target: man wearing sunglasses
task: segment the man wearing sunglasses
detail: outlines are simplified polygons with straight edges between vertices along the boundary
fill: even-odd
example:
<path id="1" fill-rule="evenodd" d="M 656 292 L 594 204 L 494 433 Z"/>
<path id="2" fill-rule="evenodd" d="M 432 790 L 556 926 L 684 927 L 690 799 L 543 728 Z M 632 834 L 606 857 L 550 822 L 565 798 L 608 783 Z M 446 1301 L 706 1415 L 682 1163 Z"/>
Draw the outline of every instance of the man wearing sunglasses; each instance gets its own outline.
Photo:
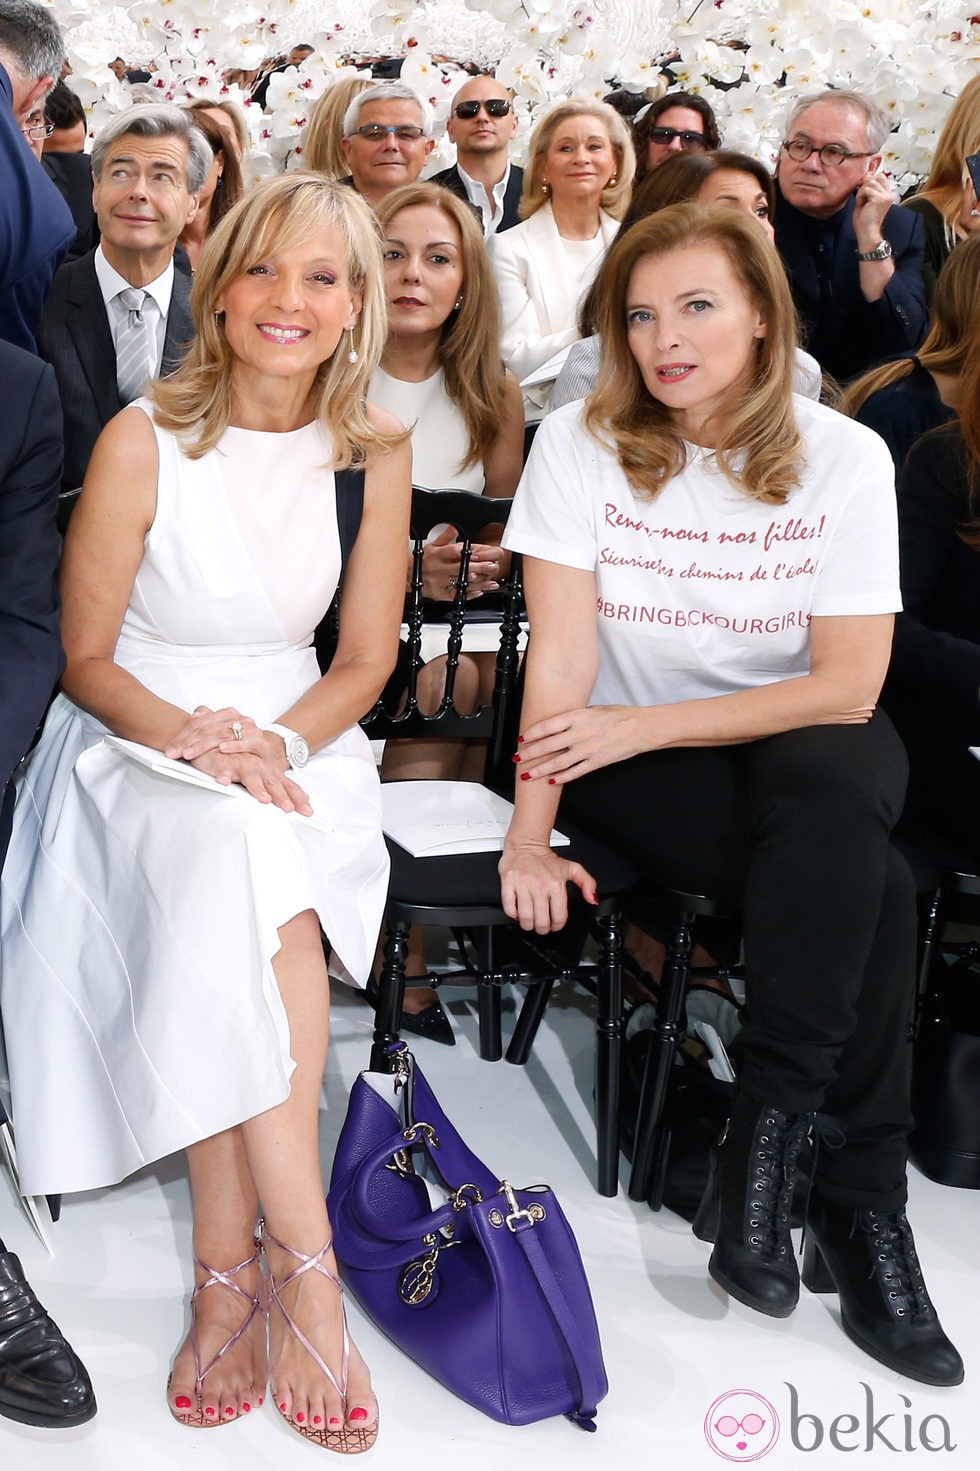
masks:
<path id="1" fill-rule="evenodd" d="M 366 89 L 355 97 L 344 117 L 341 148 L 352 173 L 343 181 L 356 189 L 374 209 L 392 189 L 417 181 L 434 146 L 432 109 L 402 82 L 390 82 Z"/>
<path id="2" fill-rule="evenodd" d="M 523 170 L 509 161 L 509 146 L 517 131 L 517 120 L 510 91 L 492 76 L 481 75 L 466 82 L 455 95 L 447 125 L 447 135 L 457 148 L 457 164 L 433 176 L 433 181 L 469 201 L 480 214 L 486 238 L 519 223 L 517 210 L 523 187 Z"/>
<path id="3" fill-rule="evenodd" d="M 886 357 L 914 351 L 927 331 L 928 321 L 922 278 L 924 239 L 920 221 L 896 205 L 892 184 L 880 171 L 883 144 L 891 127 L 888 117 L 869 99 L 855 92 L 830 90 L 801 98 L 789 119 L 777 166 L 776 246 L 786 265 L 806 335 L 805 345 L 825 369 L 844 383 Z"/>

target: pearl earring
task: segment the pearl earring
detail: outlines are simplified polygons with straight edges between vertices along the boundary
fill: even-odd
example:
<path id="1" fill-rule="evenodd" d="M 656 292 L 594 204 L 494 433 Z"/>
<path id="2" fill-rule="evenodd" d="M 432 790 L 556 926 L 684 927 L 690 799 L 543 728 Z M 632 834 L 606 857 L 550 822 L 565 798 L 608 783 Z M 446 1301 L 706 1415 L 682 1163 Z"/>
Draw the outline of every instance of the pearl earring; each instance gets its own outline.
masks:
<path id="1" fill-rule="evenodd" d="M 455 303 L 454 304 L 453 311 L 458 311 L 462 304 L 464 299 L 462 294 L 460 294 Z"/>
<path id="2" fill-rule="evenodd" d="M 353 337 L 353 327 L 347 329 L 350 334 L 350 347 L 347 356 L 347 360 L 350 365 L 356 364 L 358 360 L 358 354 L 354 346 Z"/>
<path id="3" fill-rule="evenodd" d="M 606 188 L 610 188 L 615 186 L 617 182 L 617 177 L 615 174 L 609 178 Z"/>

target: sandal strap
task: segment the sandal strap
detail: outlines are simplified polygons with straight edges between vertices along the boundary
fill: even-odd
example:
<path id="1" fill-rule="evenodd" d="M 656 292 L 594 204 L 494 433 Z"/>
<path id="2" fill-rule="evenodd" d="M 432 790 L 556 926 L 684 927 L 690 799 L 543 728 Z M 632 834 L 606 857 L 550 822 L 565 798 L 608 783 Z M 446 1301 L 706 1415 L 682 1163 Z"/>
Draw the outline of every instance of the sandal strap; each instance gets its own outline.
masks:
<path id="1" fill-rule="evenodd" d="M 262 1312 L 262 1304 L 259 1295 L 247 1292 L 240 1284 L 233 1280 L 237 1274 L 252 1266 L 261 1264 L 257 1249 L 251 1256 L 234 1267 L 224 1270 L 215 1269 L 195 1255 L 195 1262 L 200 1269 L 208 1274 L 205 1281 L 195 1286 L 191 1298 L 191 1317 L 190 1336 L 196 1371 L 196 1394 L 200 1396 L 205 1378 L 231 1348 L 235 1346 L 248 1329 L 257 1312 Z M 248 1304 L 249 1309 L 238 1329 L 232 1334 L 206 1365 L 202 1367 L 199 1341 L 196 1322 L 196 1310 L 197 1300 L 206 1289 L 220 1284 L 240 1297 Z"/>
<path id="2" fill-rule="evenodd" d="M 342 1285 L 339 1278 L 323 1264 L 322 1257 L 332 1248 L 332 1237 L 328 1238 L 323 1247 L 314 1255 L 310 1256 L 285 1244 L 268 1232 L 263 1223 L 261 1227 L 261 1239 L 263 1247 L 271 1245 L 295 1258 L 301 1264 L 277 1281 L 269 1271 L 269 1297 L 277 1306 L 288 1328 L 308 1353 L 341 1397 L 346 1398 L 350 1350 L 350 1343 Z M 336 1286 L 340 1295 L 343 1336 L 341 1376 L 339 1382 L 316 1348 L 299 1327 L 283 1303 L 279 1294 L 310 1269 L 318 1272 Z"/>

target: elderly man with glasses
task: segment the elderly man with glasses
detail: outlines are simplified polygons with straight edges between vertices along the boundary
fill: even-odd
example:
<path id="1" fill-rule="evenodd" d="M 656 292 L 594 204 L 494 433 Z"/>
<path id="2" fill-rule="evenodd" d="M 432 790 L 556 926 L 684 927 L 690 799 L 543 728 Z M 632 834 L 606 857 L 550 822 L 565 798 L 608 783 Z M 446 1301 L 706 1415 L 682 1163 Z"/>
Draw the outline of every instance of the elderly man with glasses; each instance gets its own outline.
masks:
<path id="1" fill-rule="evenodd" d="M 898 208 L 890 181 L 880 172 L 883 144 L 890 128 L 888 117 L 869 99 L 856 92 L 829 90 L 802 98 L 790 116 L 777 167 L 776 245 L 786 265 L 806 337 L 805 345 L 827 371 L 843 382 L 855 377 L 885 357 L 914 351 L 927 331 L 928 320 L 922 280 L 924 240 L 919 220 L 909 221 L 909 211 Z"/>
<path id="2" fill-rule="evenodd" d="M 356 96 L 344 117 L 341 149 L 351 171 L 343 181 L 357 190 L 373 209 L 394 189 L 418 179 L 434 146 L 432 108 L 401 82 L 391 82 L 367 89 Z"/>
<path id="3" fill-rule="evenodd" d="M 432 182 L 442 185 L 470 203 L 480 214 L 486 238 L 506 230 L 519 222 L 518 207 L 523 187 L 523 170 L 509 161 L 509 146 L 517 131 L 517 119 L 510 90 L 490 75 L 481 75 L 465 82 L 455 95 L 447 125 L 447 136 L 456 145 L 457 161 L 455 165 L 433 176 Z"/>

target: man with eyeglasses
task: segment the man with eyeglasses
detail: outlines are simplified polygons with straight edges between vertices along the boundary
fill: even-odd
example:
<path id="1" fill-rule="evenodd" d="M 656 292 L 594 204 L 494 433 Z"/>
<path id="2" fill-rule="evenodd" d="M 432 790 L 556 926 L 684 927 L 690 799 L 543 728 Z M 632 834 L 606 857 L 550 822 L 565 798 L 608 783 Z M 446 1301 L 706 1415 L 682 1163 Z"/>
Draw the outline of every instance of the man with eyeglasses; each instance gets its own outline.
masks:
<path id="1" fill-rule="evenodd" d="M 416 182 L 434 146 L 432 108 L 401 82 L 390 82 L 366 89 L 355 97 L 344 117 L 341 149 L 352 173 L 343 181 L 358 191 L 374 209 L 389 192 L 401 185 Z"/>
<path id="2" fill-rule="evenodd" d="M 523 188 L 523 170 L 509 161 L 509 146 L 517 131 L 517 120 L 511 92 L 491 75 L 481 75 L 466 82 L 456 93 L 447 125 L 447 136 L 456 145 L 457 161 L 455 165 L 434 175 L 432 180 L 465 199 L 480 213 L 486 238 L 506 230 L 520 221 L 517 211 Z"/>
<path id="3" fill-rule="evenodd" d="M 34 120 L 59 74 L 64 57 L 64 45 L 57 25 L 47 8 L 30 0 L 0 0 L 0 337 L 32 352 L 43 303 L 56 271 L 76 234 L 70 211 L 32 153 L 33 130 L 44 127 L 43 115 Z"/>
<path id="4" fill-rule="evenodd" d="M 885 357 L 914 351 L 924 336 L 929 323 L 922 280 L 924 240 L 921 222 L 897 206 L 890 181 L 881 173 L 882 147 L 890 129 L 889 118 L 871 100 L 856 92 L 829 90 L 802 98 L 790 116 L 777 167 L 776 245 L 786 265 L 806 337 L 805 345 L 825 370 L 842 382 L 852 379 Z"/>

